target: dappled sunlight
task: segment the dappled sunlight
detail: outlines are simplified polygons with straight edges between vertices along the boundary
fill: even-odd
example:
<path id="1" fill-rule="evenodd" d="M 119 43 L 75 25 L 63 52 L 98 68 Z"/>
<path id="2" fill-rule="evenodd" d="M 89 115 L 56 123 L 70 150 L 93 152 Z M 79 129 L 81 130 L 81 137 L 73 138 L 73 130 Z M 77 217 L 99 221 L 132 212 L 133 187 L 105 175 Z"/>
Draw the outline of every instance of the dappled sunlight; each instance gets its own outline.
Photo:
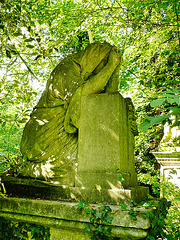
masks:
<path id="1" fill-rule="evenodd" d="M 49 122 L 50 121 L 48 121 L 45 119 L 41 120 L 37 119 L 35 120 L 40 124 L 38 125 L 43 125 Z"/>
<path id="2" fill-rule="evenodd" d="M 33 172 L 36 177 L 36 178 L 40 175 L 39 166 L 40 165 L 36 165 L 34 168 L 34 172 Z"/>
<path id="3" fill-rule="evenodd" d="M 75 178 L 75 182 L 77 182 L 74 184 L 82 189 L 85 189 L 84 185 L 80 177 L 78 177 L 80 176 L 76 174 Z M 79 191 L 80 191 L 80 190 L 79 189 Z"/>
<path id="4" fill-rule="evenodd" d="M 96 188 L 100 193 L 101 189 L 102 189 L 100 185 L 96 184 Z"/>
<path id="5" fill-rule="evenodd" d="M 54 173 L 52 170 L 53 166 L 51 163 L 51 160 L 48 161 L 44 164 L 41 163 L 42 175 L 43 175 L 45 179 L 49 179 L 53 177 Z"/>
<path id="6" fill-rule="evenodd" d="M 116 201 L 118 202 L 120 198 L 122 200 L 126 199 L 126 197 L 125 192 L 121 189 L 122 190 L 115 188 L 117 189 L 108 189 L 107 191 L 110 197 Z"/>
<path id="7" fill-rule="evenodd" d="M 113 183 L 107 180 L 106 182 L 108 183 L 111 189 L 123 189 L 122 183 L 119 181 L 118 180 L 116 185 L 112 184 Z"/>
<path id="8" fill-rule="evenodd" d="M 102 124 L 100 124 L 100 128 L 104 131 L 109 133 L 116 141 L 119 141 L 119 135 L 114 131 L 106 126 Z"/>

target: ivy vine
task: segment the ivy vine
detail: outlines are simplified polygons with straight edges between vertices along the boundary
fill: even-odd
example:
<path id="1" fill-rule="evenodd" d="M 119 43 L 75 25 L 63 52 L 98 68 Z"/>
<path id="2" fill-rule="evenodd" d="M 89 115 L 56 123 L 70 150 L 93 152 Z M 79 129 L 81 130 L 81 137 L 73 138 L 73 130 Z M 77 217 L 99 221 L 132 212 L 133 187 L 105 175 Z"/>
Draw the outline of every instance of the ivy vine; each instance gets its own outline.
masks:
<path id="1" fill-rule="evenodd" d="M 12 222 L 12 221 L 1 218 L 0 219 L 0 229 L 4 229 L 2 230 L 4 231 L 0 232 L 0 239 L 7 240 L 25 240 L 29 239 L 36 240 L 49 240 L 50 238 L 50 229 L 46 227 L 38 225 L 21 222 Z"/>
<path id="2" fill-rule="evenodd" d="M 108 214 L 112 211 L 110 207 L 111 206 L 103 205 L 99 204 L 99 207 L 97 208 L 92 208 L 94 207 L 89 208 L 90 206 L 87 202 L 83 203 L 84 202 L 80 202 L 77 206 L 78 209 L 80 210 L 84 210 L 87 215 L 88 213 L 91 226 L 89 223 L 84 229 L 84 230 L 89 232 L 92 231 L 93 233 L 92 237 L 90 238 L 93 240 L 98 240 L 103 239 L 101 240 L 106 240 L 110 239 L 109 235 L 111 235 L 112 227 L 109 225 L 112 223 L 113 217 L 112 217 Z M 92 229 L 92 225 L 95 229 L 95 230 Z M 105 225 L 108 224 L 108 226 Z"/>

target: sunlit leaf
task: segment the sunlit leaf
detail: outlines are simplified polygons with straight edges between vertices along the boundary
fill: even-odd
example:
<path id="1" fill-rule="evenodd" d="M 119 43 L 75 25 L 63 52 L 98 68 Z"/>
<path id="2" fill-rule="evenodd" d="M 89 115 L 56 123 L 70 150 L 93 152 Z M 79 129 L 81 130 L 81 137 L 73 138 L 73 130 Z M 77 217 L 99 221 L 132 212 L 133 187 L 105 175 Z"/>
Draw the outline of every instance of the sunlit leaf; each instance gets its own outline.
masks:
<path id="1" fill-rule="evenodd" d="M 139 128 L 139 129 L 144 131 L 145 132 L 153 125 L 149 122 L 145 122 L 141 124 Z"/>
<path id="2" fill-rule="evenodd" d="M 150 103 L 151 107 L 156 107 L 161 105 L 168 99 L 164 98 L 161 98 L 154 100 Z"/>

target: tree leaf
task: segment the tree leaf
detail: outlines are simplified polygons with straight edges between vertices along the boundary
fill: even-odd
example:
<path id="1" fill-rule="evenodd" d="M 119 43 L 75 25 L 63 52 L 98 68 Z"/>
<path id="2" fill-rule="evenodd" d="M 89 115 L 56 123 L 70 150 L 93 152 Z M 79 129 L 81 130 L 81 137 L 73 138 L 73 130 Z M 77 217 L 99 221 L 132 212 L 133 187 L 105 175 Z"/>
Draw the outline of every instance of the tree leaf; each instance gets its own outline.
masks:
<path id="1" fill-rule="evenodd" d="M 144 131 L 145 132 L 153 125 L 149 123 L 151 122 L 147 121 L 143 123 L 142 123 L 139 128 L 139 129 Z"/>
<path id="2" fill-rule="evenodd" d="M 169 115 L 161 115 L 163 116 L 154 117 L 150 123 L 152 125 L 157 124 L 161 122 L 162 122 L 170 117 Z"/>
<path id="3" fill-rule="evenodd" d="M 16 37 L 21 36 L 22 36 L 22 33 L 19 31 L 12 34 Z"/>
<path id="4" fill-rule="evenodd" d="M 9 58 L 11 58 L 11 52 L 10 51 L 6 49 L 6 56 Z"/>
<path id="5" fill-rule="evenodd" d="M 151 107 L 156 107 L 161 105 L 168 99 L 164 98 L 158 98 L 160 99 L 153 100 L 150 104 Z"/>
<path id="6" fill-rule="evenodd" d="M 34 41 L 34 38 L 28 38 L 30 39 L 25 39 L 24 43 L 25 42 L 30 42 Z"/>
<path id="7" fill-rule="evenodd" d="M 26 47 L 31 48 L 31 49 L 35 47 L 34 46 L 29 44 L 27 45 L 26 46 Z"/>
<path id="8" fill-rule="evenodd" d="M 180 114 L 180 108 L 178 107 L 171 107 L 169 108 L 172 112 L 172 115 L 175 115 Z"/>

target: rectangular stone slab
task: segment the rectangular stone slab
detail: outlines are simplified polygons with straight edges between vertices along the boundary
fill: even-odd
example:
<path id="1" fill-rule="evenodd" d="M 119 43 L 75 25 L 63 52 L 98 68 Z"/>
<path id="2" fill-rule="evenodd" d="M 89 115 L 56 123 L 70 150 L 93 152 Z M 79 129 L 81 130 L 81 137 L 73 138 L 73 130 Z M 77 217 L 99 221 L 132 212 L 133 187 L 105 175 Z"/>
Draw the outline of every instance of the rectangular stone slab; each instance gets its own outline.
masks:
<path id="1" fill-rule="evenodd" d="M 124 188 L 129 189 L 132 187 L 137 187 L 137 180 L 135 171 L 134 154 L 134 136 L 131 130 L 128 113 L 128 109 L 126 101 L 119 93 L 111 94 L 106 93 L 102 94 L 92 95 L 82 97 L 81 108 L 81 114 L 79 128 L 78 157 L 78 170 L 75 187 L 96 188 L 98 187 L 102 189 Z M 123 176 L 124 180 L 121 184 L 119 177 L 123 171 L 125 173 Z M 119 167 L 119 173 L 115 170 Z"/>
<path id="2" fill-rule="evenodd" d="M 84 239 L 91 240 L 92 232 L 83 231 L 84 229 L 89 223 L 91 226 L 89 214 L 85 214 L 85 210 L 81 211 L 76 207 L 78 203 L 66 202 L 51 201 L 45 200 L 37 200 L 18 198 L 0 198 L 0 218 L 3 218 L 11 220 L 15 222 L 21 222 L 30 223 L 43 226 L 50 227 L 50 240 L 58 239 L 59 240 L 64 240 L 75 239 L 84 240 Z M 112 211 L 109 215 L 113 218 L 111 226 L 112 228 L 112 237 L 115 237 L 129 239 L 144 239 L 147 235 L 148 230 L 150 227 L 150 221 L 148 218 L 144 218 L 144 215 L 154 211 L 153 208 L 146 209 L 141 206 L 137 206 L 134 210 L 137 217 L 137 221 L 132 220 L 129 213 L 130 208 L 131 207 L 127 206 L 127 210 L 122 210 L 120 206 L 109 205 Z M 89 208 L 94 208 L 98 210 L 100 206 L 96 204 L 90 204 Z"/>

